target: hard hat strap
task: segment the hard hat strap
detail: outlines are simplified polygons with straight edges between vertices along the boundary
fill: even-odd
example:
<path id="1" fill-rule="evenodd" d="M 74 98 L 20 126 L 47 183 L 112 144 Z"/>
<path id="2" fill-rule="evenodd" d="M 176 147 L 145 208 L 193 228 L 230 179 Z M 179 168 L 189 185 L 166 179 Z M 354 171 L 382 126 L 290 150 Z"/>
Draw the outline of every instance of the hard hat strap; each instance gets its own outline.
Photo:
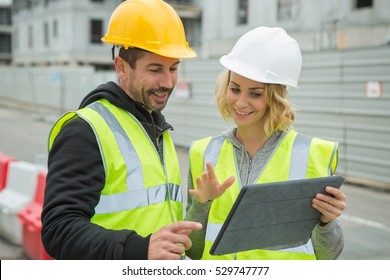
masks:
<path id="1" fill-rule="evenodd" d="M 116 45 L 113 45 L 112 50 L 112 58 L 114 61 L 115 55 L 115 49 Z"/>

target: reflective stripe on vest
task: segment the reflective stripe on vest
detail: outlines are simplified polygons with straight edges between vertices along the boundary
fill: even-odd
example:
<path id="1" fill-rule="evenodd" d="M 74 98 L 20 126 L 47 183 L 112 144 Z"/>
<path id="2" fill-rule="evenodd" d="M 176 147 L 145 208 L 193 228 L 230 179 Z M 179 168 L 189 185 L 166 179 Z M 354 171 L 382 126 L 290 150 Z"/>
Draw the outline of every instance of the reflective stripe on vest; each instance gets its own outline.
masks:
<path id="1" fill-rule="evenodd" d="M 143 190 L 143 178 L 141 170 L 141 161 L 136 151 L 132 142 L 125 137 L 126 133 L 123 128 L 119 123 L 115 116 L 101 103 L 95 102 L 88 106 L 88 108 L 92 109 L 98 113 L 107 123 L 111 129 L 118 145 L 119 150 L 125 162 L 125 166 L 127 167 L 127 175 L 126 184 L 128 188 L 131 187 L 131 189 L 127 189 L 128 191 Z"/>
<path id="2" fill-rule="evenodd" d="M 306 178 L 306 172 L 308 164 L 309 155 L 312 138 L 298 134 L 297 134 L 294 140 L 293 147 L 292 147 L 290 163 L 289 180 L 299 179 Z"/>
<path id="3" fill-rule="evenodd" d="M 170 193 L 168 195 L 166 185 L 162 185 L 145 189 L 111 195 L 107 195 L 101 196 L 100 200 L 98 204 L 95 209 L 96 214 L 102 214 L 114 212 L 118 212 L 126 210 L 130 210 L 146 206 L 163 202 L 169 197 L 173 200 L 178 202 L 182 202 L 182 197 L 180 189 L 180 186 L 169 184 L 168 188 Z"/>
<path id="4" fill-rule="evenodd" d="M 289 130 L 282 138 L 278 145 L 257 179 L 255 183 L 262 183 L 275 181 L 275 177 L 279 180 L 290 180 L 311 177 L 318 177 L 328 175 L 330 165 L 332 174 L 337 164 L 337 143 L 320 140 L 316 138 L 311 138 L 298 134 L 294 130 Z M 223 196 L 213 202 L 210 212 L 206 232 L 206 243 L 203 258 L 208 259 L 231 259 L 235 258 L 244 259 L 256 259 L 260 258 L 265 259 L 286 259 L 290 258 L 295 259 L 311 259 L 315 258 L 311 240 L 305 245 L 278 251 L 254 250 L 239 253 L 220 256 L 211 256 L 208 252 L 219 231 L 226 216 L 239 192 L 240 187 L 238 177 L 235 183 L 227 190 Z M 239 173 L 237 167 L 233 168 L 226 166 L 228 162 L 235 162 L 233 146 L 221 136 L 213 138 L 206 138 L 198 141 L 191 146 L 190 156 L 191 170 L 193 176 L 193 180 L 204 171 L 197 168 L 200 164 L 204 165 L 206 161 L 211 162 L 215 168 L 218 178 L 222 181 L 236 171 L 236 177 Z M 311 167 L 318 164 L 315 159 L 310 158 L 312 154 L 317 155 L 312 149 L 321 151 L 322 159 L 318 162 L 323 167 L 315 168 Z M 324 163 L 329 159 L 330 163 L 324 167 Z M 220 171 L 223 169 L 227 169 L 227 171 Z M 335 164 L 331 163 L 336 160 Z M 221 165 L 224 165 L 221 170 Z"/>
<path id="5" fill-rule="evenodd" d="M 168 196 L 172 200 L 182 202 L 181 189 L 179 185 L 171 184 L 168 183 L 168 192 L 165 184 L 151 187 L 146 189 L 145 190 L 143 185 L 144 181 L 141 170 L 142 168 L 141 161 L 132 143 L 122 136 L 127 134 L 126 133 L 113 114 L 101 103 L 95 102 L 88 106 L 90 108 L 99 113 L 105 120 L 112 129 L 114 135 L 120 151 L 126 163 L 127 171 L 127 192 L 109 195 L 102 195 L 98 204 L 95 209 L 96 213 L 99 214 L 129 210 L 153 204 L 164 202 Z M 130 113 L 130 117 L 134 118 Z"/>
<path id="6" fill-rule="evenodd" d="M 167 130 L 163 133 L 164 165 L 162 165 L 160 157 L 148 135 L 139 122 L 133 115 L 113 105 L 106 100 L 102 99 L 74 113 L 69 113 L 59 120 L 53 129 L 50 138 L 50 148 L 56 136 L 63 125 L 73 118 L 79 116 L 89 123 L 95 134 L 102 158 L 106 174 L 106 182 L 101 194 L 99 202 L 95 209 L 95 216 L 90 220 L 107 228 L 118 229 L 133 229 L 140 235 L 145 236 L 159 229 L 160 227 L 182 219 L 182 200 L 179 165 L 174 145 Z M 144 223 L 146 219 L 154 222 Z"/>

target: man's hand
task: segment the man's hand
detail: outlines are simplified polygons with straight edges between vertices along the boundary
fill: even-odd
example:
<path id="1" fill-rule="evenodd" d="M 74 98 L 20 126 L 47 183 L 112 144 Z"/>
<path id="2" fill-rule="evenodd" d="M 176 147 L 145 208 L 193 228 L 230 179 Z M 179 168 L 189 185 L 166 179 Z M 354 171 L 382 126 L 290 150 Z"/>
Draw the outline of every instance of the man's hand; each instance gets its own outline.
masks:
<path id="1" fill-rule="evenodd" d="M 200 230 L 203 226 L 197 222 L 185 221 L 181 221 L 176 223 L 162 227 L 161 229 L 151 235 L 148 252 L 148 260 L 179 260 L 182 254 L 192 246 L 192 242 L 188 236 L 192 230 Z"/>

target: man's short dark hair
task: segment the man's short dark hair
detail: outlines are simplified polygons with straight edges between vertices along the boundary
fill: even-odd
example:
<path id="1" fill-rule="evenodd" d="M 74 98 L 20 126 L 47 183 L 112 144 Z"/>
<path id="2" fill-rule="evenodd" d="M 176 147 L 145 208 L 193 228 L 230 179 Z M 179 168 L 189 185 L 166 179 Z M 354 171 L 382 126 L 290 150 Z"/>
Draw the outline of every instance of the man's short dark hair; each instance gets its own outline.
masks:
<path id="1" fill-rule="evenodd" d="M 137 60 L 143 57 L 144 56 L 146 51 L 142 49 L 133 47 L 129 47 L 127 50 L 123 47 L 121 47 L 119 52 L 119 56 L 128 63 L 132 69 L 135 69 Z"/>

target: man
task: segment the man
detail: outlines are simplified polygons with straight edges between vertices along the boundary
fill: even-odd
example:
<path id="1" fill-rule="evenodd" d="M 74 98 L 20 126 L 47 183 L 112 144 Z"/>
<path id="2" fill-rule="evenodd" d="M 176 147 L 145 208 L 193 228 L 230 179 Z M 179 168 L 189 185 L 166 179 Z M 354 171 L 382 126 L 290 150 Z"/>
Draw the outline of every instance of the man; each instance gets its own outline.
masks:
<path id="1" fill-rule="evenodd" d="M 186 41 L 182 22 L 172 7 L 161 0 L 129 0 L 121 3 L 112 14 L 107 33 L 102 40 L 106 43 L 113 44 L 114 65 L 119 78 L 119 84 L 109 82 L 98 87 L 85 97 L 77 112 L 71 112 L 60 118 L 54 126 L 49 138 L 49 151 L 48 171 L 44 205 L 42 213 L 42 240 L 47 252 L 55 259 L 180 259 L 181 254 L 192 245 L 187 234 L 202 227 L 199 223 L 182 221 L 182 208 L 179 165 L 174 146 L 168 132 L 172 128 L 160 112 L 165 106 L 178 78 L 179 58 L 191 58 L 197 56 Z M 119 47 L 119 54 L 115 56 L 115 47 Z"/>

